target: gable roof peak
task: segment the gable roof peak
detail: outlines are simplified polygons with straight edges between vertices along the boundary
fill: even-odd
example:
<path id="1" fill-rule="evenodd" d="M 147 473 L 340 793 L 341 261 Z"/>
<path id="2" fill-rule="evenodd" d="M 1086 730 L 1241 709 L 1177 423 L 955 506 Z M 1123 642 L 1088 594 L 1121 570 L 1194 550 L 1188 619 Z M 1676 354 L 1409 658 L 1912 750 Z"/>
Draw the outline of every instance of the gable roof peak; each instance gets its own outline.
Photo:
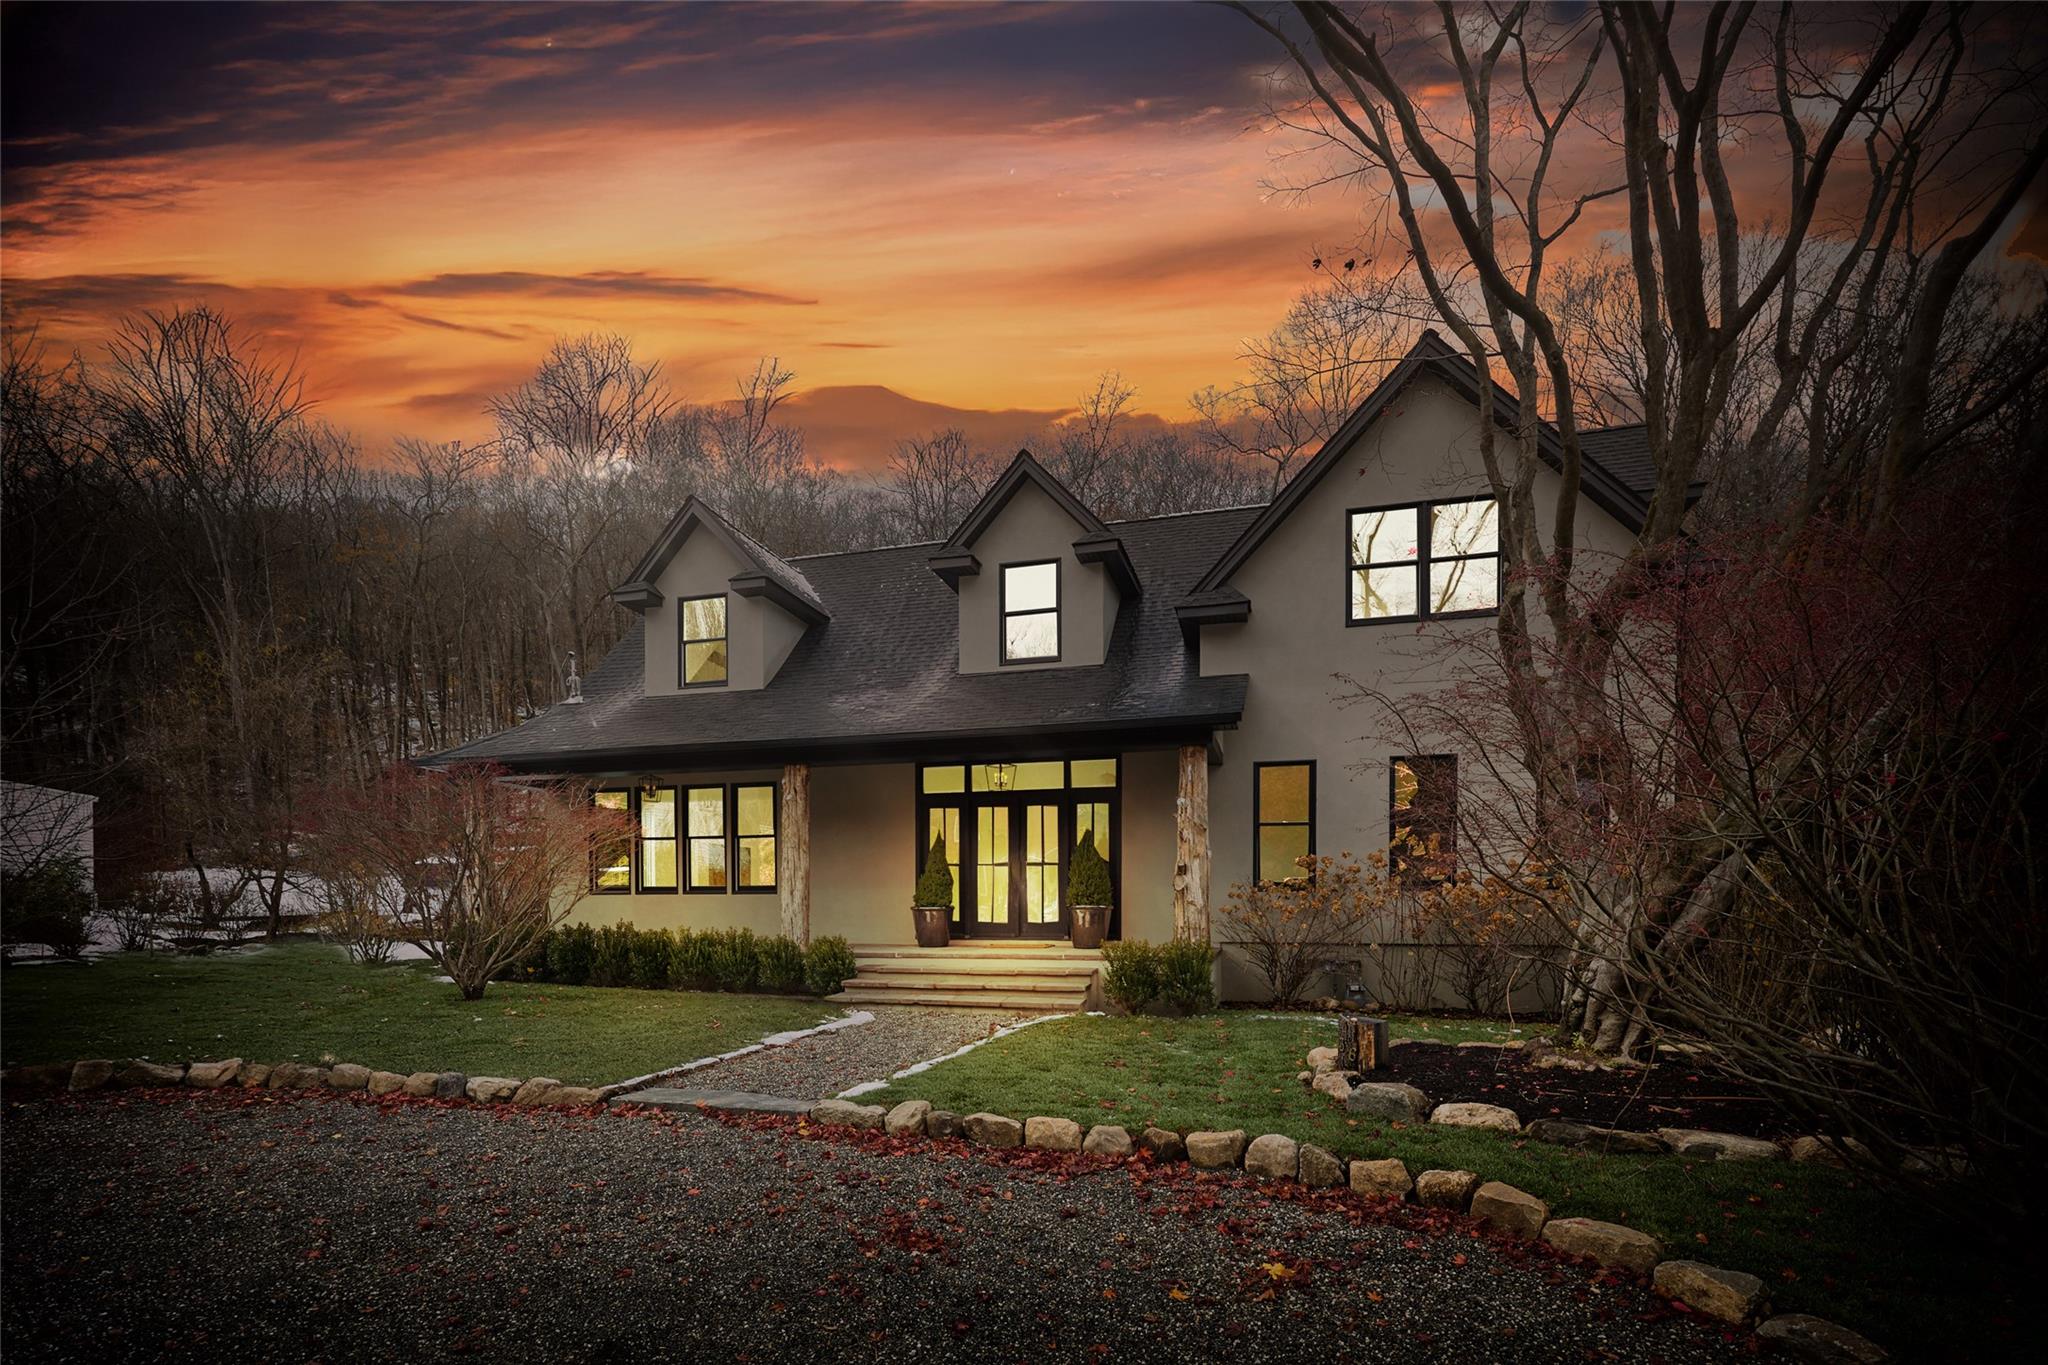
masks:
<path id="1" fill-rule="evenodd" d="M 733 525 L 697 494 L 690 494 L 684 501 L 636 566 L 627 582 L 613 591 L 612 600 L 637 611 L 659 603 L 662 596 L 654 584 L 691 534 L 702 527 L 720 541 L 745 567 L 730 579 L 732 589 L 743 596 L 765 597 L 805 623 L 819 624 L 830 617 L 811 584 L 797 568 Z"/>
<path id="2" fill-rule="evenodd" d="M 1106 525 L 1059 480 L 1038 461 L 1027 448 L 1019 450 L 1010 464 L 976 503 L 938 553 L 944 555 L 965 552 L 987 529 L 1011 498 L 1027 484 L 1035 486 L 1047 495 L 1081 526 L 1086 535 L 1110 535 Z"/>

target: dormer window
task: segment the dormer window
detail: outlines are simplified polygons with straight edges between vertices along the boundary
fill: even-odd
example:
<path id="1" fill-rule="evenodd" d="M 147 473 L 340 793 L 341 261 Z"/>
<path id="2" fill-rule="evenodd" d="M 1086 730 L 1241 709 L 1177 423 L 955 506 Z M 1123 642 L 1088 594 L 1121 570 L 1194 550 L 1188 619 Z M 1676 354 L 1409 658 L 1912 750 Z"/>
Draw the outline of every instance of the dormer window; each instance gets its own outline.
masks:
<path id="1" fill-rule="evenodd" d="M 681 603 L 680 684 L 685 687 L 725 685 L 728 673 L 726 597 L 719 595 L 684 599 Z"/>
<path id="2" fill-rule="evenodd" d="M 1348 515 L 1347 591 L 1349 624 L 1483 615 L 1498 609 L 1500 573 L 1496 502 L 1491 497 L 1352 510 Z"/>
<path id="3" fill-rule="evenodd" d="M 1055 561 L 1004 565 L 1001 572 L 1002 663 L 1053 662 L 1060 658 L 1060 563 Z"/>

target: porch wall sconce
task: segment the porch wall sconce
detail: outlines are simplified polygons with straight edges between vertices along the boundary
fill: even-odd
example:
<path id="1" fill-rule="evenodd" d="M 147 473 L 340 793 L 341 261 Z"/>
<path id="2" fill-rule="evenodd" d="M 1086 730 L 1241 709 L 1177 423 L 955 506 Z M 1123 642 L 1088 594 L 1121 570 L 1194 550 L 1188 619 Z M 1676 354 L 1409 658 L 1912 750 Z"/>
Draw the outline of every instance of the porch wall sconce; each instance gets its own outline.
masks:
<path id="1" fill-rule="evenodd" d="M 645 774 L 640 777 L 638 781 L 639 792 L 643 800 L 652 800 L 657 798 L 662 788 L 659 778 L 651 774 Z"/>
<path id="2" fill-rule="evenodd" d="M 987 765 L 989 785 L 991 790 L 1000 792 L 1009 790 L 1014 779 L 1016 768 L 1014 764 L 1003 762 L 995 762 Z"/>

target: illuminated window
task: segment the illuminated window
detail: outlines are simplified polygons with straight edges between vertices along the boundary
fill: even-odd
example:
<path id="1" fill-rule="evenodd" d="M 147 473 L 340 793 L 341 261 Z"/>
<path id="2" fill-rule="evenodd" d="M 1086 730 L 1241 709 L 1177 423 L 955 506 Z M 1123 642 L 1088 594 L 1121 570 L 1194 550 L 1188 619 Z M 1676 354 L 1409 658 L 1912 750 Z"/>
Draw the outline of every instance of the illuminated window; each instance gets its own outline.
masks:
<path id="1" fill-rule="evenodd" d="M 778 788 L 775 784 L 737 785 L 733 788 L 735 889 L 739 892 L 768 892 L 777 889 Z"/>
<path id="2" fill-rule="evenodd" d="M 688 687 L 723 685 L 728 679 L 728 654 L 726 598 L 722 595 L 681 600 L 681 686 Z"/>
<path id="3" fill-rule="evenodd" d="M 677 789 L 673 787 L 643 789 L 639 794 L 640 836 L 639 886 L 642 891 L 675 891 L 678 887 Z"/>
<path id="4" fill-rule="evenodd" d="M 1001 571 L 1002 663 L 1056 661 L 1060 656 L 1059 599 L 1059 562 L 1005 565 Z"/>
<path id="5" fill-rule="evenodd" d="M 1352 623 L 1449 617 L 1490 612 L 1499 607 L 1500 567 L 1496 501 L 1490 497 L 1351 511 L 1348 518 L 1347 573 L 1348 620 Z"/>
<path id="6" fill-rule="evenodd" d="M 593 853 L 592 870 L 592 892 L 599 894 L 629 894 L 632 890 L 631 834 L 630 830 L 606 838 Z M 593 793 L 593 803 L 598 809 L 616 812 L 623 816 L 631 813 L 632 793 L 626 790 L 601 790 Z"/>
<path id="7" fill-rule="evenodd" d="M 1297 879 L 1307 875 L 1297 862 L 1314 852 L 1314 763 L 1263 763 L 1254 765 L 1255 880 L 1266 881 Z"/>
<path id="8" fill-rule="evenodd" d="M 1395 757 L 1391 762 L 1389 837 L 1390 854 L 1397 866 L 1433 877 L 1447 877 L 1456 864 L 1456 809 L 1457 759 L 1452 755 Z"/>
<path id="9" fill-rule="evenodd" d="M 728 886 L 727 849 L 726 789 L 721 786 L 688 788 L 686 796 L 688 890 L 693 892 L 724 891 Z"/>

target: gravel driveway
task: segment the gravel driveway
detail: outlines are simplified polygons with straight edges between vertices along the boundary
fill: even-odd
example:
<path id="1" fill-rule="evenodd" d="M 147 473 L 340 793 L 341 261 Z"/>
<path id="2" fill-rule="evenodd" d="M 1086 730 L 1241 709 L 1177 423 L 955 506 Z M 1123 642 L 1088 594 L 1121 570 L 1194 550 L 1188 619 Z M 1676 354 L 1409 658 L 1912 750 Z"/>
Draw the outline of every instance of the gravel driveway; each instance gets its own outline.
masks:
<path id="1" fill-rule="evenodd" d="M 698 1088 L 723 1089 L 806 1100 L 832 1097 L 861 1082 L 887 1079 L 898 1069 L 951 1052 L 1002 1027 L 1033 1016 L 1004 1011 L 896 1006 L 872 1006 L 872 1022 L 809 1036 L 789 1045 L 770 1048 L 691 1072 L 674 1084 Z"/>
<path id="2" fill-rule="evenodd" d="M 10 1364 L 43 1360 L 366 1361 L 477 1354 L 495 1361 L 695 1358 L 746 1361 L 1094 1360 L 1370 1361 L 1735 1360 L 1743 1343 L 1660 1309 L 1642 1292 L 1524 1248 L 1492 1243 L 1438 1214 L 1372 1222 L 1348 1196 L 1269 1197 L 1235 1180 L 1087 1167 L 1063 1158 L 797 1131 L 792 1124 L 746 1126 L 697 1115 L 584 1117 L 265 1092 L 157 1091 L 11 1102 L 4 1126 L 5 1275 L 0 1280 L 0 1343 Z"/>

